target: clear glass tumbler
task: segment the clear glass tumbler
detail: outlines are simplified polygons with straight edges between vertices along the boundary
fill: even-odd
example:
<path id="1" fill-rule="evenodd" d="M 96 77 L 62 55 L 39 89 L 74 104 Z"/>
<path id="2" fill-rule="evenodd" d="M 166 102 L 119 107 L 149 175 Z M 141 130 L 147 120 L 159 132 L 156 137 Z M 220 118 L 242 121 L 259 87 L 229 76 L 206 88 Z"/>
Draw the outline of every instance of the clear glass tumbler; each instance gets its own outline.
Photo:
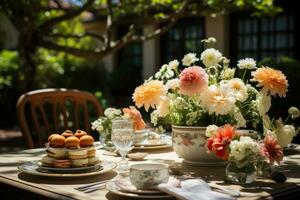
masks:
<path id="1" fill-rule="evenodd" d="M 112 129 L 111 138 L 112 142 L 116 147 L 119 151 L 119 152 L 122 157 L 121 161 L 119 162 L 118 171 L 121 172 L 129 171 L 128 162 L 126 158 L 127 153 L 129 152 L 134 141 L 134 132 L 133 125 L 132 121 L 124 119 L 118 119 L 112 121 Z"/>

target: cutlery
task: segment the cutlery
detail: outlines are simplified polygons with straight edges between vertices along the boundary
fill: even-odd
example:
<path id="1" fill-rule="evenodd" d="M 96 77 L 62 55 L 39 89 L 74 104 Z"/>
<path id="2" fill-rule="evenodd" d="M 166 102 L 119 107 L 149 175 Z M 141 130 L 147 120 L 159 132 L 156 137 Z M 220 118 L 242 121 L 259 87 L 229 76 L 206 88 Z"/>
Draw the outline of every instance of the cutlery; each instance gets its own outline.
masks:
<path id="1" fill-rule="evenodd" d="M 89 188 L 82 190 L 79 191 L 86 193 L 90 193 L 101 189 L 104 189 L 106 185 L 106 183 L 103 183 L 96 186 L 93 186 Z"/>
<path id="2" fill-rule="evenodd" d="M 109 181 L 110 180 L 103 180 L 105 181 L 100 181 L 95 183 L 89 184 L 82 186 L 74 188 L 76 190 L 83 191 L 81 190 L 86 190 L 92 187 L 103 184 L 107 184 L 105 183 Z"/>

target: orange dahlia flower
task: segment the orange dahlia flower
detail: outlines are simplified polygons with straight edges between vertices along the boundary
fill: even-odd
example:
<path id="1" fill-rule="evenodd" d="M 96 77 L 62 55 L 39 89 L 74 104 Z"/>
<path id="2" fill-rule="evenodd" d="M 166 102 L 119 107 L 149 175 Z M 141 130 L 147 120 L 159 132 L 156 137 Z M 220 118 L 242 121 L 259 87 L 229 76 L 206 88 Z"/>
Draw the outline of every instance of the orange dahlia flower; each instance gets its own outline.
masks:
<path id="1" fill-rule="evenodd" d="M 259 87 L 263 87 L 261 91 L 268 93 L 270 92 L 270 94 L 275 96 L 277 94 L 281 97 L 285 97 L 288 89 L 288 82 L 285 75 L 279 70 L 276 70 L 269 67 L 263 67 L 259 68 L 255 71 L 251 72 L 252 77 L 254 78 L 250 80 L 252 81 L 256 81 L 258 82 L 257 86 Z"/>
<path id="2" fill-rule="evenodd" d="M 144 129 L 146 125 L 140 113 L 134 106 L 130 106 L 129 108 L 123 108 L 123 112 L 125 116 L 129 117 L 133 122 L 134 125 L 134 129 L 137 130 Z"/>
<path id="3" fill-rule="evenodd" d="M 164 82 L 156 80 L 153 80 L 146 82 L 142 85 L 136 88 L 133 95 L 133 100 L 138 108 L 144 106 L 146 111 L 148 111 L 149 107 L 155 108 L 160 102 L 161 97 L 165 96 L 167 92 L 167 87 L 162 83 Z"/>
<path id="4" fill-rule="evenodd" d="M 207 146 L 208 150 L 215 153 L 217 157 L 219 157 L 225 160 L 227 160 L 229 155 L 228 148 L 235 134 L 235 132 L 234 127 L 227 124 L 223 128 L 219 128 L 216 134 L 208 139 L 207 142 Z"/>

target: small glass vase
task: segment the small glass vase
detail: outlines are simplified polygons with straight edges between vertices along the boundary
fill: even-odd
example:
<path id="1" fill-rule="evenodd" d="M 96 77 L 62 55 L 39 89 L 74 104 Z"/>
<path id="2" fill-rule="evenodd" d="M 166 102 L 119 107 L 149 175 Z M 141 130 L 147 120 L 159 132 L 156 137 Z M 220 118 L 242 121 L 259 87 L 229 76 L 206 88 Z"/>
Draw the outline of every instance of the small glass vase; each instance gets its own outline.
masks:
<path id="1" fill-rule="evenodd" d="M 251 183 L 255 181 L 256 173 L 256 168 L 254 163 L 249 163 L 242 167 L 236 166 L 238 165 L 234 162 L 230 162 L 227 164 L 226 171 L 226 181 L 237 184 L 244 184 Z"/>

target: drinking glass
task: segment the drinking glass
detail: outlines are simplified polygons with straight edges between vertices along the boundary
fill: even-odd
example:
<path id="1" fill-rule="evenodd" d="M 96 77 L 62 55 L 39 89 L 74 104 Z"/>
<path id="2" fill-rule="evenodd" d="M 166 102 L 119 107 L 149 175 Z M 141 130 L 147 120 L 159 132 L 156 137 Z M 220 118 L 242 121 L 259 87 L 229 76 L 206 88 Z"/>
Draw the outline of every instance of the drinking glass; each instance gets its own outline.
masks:
<path id="1" fill-rule="evenodd" d="M 121 171 L 129 171 L 128 162 L 126 158 L 127 153 L 129 152 L 134 141 L 134 134 L 133 125 L 132 121 L 123 119 L 119 119 L 117 120 L 113 120 L 112 123 L 112 129 L 111 138 L 112 142 L 116 147 L 119 151 L 119 152 L 122 157 L 121 162 L 120 160 L 118 170 Z"/>

